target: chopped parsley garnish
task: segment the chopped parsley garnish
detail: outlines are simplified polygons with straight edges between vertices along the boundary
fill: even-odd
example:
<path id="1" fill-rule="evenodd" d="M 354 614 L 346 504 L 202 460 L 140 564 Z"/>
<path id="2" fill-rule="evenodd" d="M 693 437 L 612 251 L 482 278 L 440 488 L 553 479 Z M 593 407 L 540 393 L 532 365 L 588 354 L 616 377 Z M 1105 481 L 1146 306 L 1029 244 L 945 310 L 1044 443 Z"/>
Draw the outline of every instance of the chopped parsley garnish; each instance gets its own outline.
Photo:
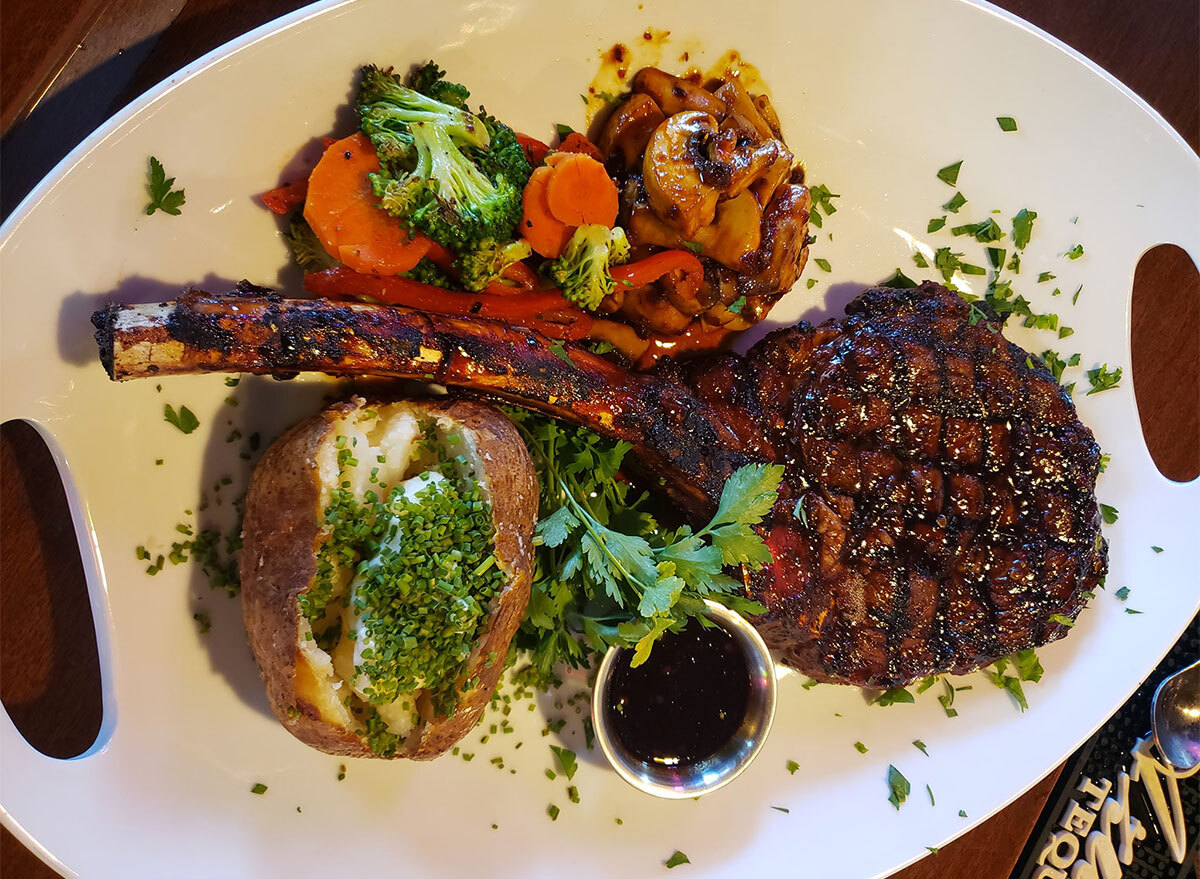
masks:
<path id="1" fill-rule="evenodd" d="M 954 227 L 950 230 L 954 236 L 965 235 L 973 236 L 979 243 L 986 243 L 998 241 L 1006 235 L 992 217 L 984 221 Z"/>
<path id="2" fill-rule="evenodd" d="M 1142 611 L 1129 608 L 1126 608 L 1124 612 L 1131 615 L 1142 614 Z"/>
<path id="3" fill-rule="evenodd" d="M 967 199 L 959 192 L 956 191 L 953 197 L 946 203 L 942 205 L 943 209 L 951 213 L 957 213 L 960 208 L 967 203 Z"/>
<path id="4" fill-rule="evenodd" d="M 968 817 L 966 812 L 965 811 L 960 809 L 958 812 L 958 816 L 964 818 Z"/>
<path id="5" fill-rule="evenodd" d="M 926 746 L 924 742 L 918 739 L 912 742 L 913 746 L 919 749 L 925 756 L 929 756 Z"/>
<path id="6" fill-rule="evenodd" d="M 704 245 L 698 242 L 689 240 L 684 240 L 683 244 L 685 248 L 694 254 L 698 254 L 702 252 L 704 248 Z"/>
<path id="7" fill-rule="evenodd" d="M 676 867 L 683 864 L 689 864 L 691 863 L 687 855 L 677 850 L 665 861 L 665 866 L 669 869 Z"/>
<path id="8" fill-rule="evenodd" d="M 560 340 L 555 340 L 548 346 L 551 353 L 556 357 L 573 368 L 576 368 L 576 364 L 570 358 L 569 354 L 565 348 L 564 343 Z"/>
<path id="9" fill-rule="evenodd" d="M 787 770 L 790 774 L 794 775 L 799 768 L 799 764 L 793 760 L 789 760 L 786 765 Z"/>
<path id="10" fill-rule="evenodd" d="M 176 178 L 167 178 L 163 166 L 156 157 L 150 156 L 149 161 L 149 168 L 147 186 L 147 190 L 150 200 L 145 207 L 145 213 L 150 216 L 159 210 L 170 215 L 177 216 L 181 213 L 180 209 L 185 203 L 185 189 L 172 190 Z"/>
<path id="11" fill-rule="evenodd" d="M 1012 271 L 1019 274 L 1021 265 L 1020 252 L 1014 251 L 1010 260 L 1007 266 L 1008 270 Z"/>
<path id="12" fill-rule="evenodd" d="M 340 764 L 338 768 L 337 776 L 336 777 L 338 781 L 343 781 L 346 777 L 346 768 L 345 764 Z"/>
<path id="13" fill-rule="evenodd" d="M 927 228 L 927 233 L 932 233 L 942 229 L 945 225 L 947 220 L 947 216 L 941 216 L 943 217 L 930 219 Z"/>
<path id="14" fill-rule="evenodd" d="M 1162 552 L 1165 550 L 1161 547 L 1153 544 L 1150 548 L 1157 554 Z"/>
<path id="15" fill-rule="evenodd" d="M 771 806 L 771 808 L 777 811 L 790 814 L 790 809 L 786 807 L 775 806 Z"/>
<path id="16" fill-rule="evenodd" d="M 945 693 L 938 696 L 938 701 L 942 706 L 947 717 L 952 718 L 958 716 L 957 710 L 952 707 L 955 697 L 955 690 L 948 680 L 942 678 L 945 689 Z"/>
<path id="17" fill-rule="evenodd" d="M 1013 243 L 1018 250 L 1023 250 L 1033 236 L 1033 221 L 1038 219 L 1038 214 L 1036 210 L 1030 210 L 1022 207 L 1013 218 Z"/>
<path id="18" fill-rule="evenodd" d="M 860 741 L 854 742 L 854 747 L 856 751 L 861 754 L 865 754 L 868 753 L 868 748 Z"/>
<path id="19" fill-rule="evenodd" d="M 185 434 L 191 434 L 199 425 L 199 421 L 192 411 L 185 405 L 181 405 L 178 412 L 169 404 L 164 404 L 164 420 L 171 424 Z"/>
<path id="20" fill-rule="evenodd" d="M 733 302 L 726 306 L 727 310 L 735 314 L 740 314 L 742 310 L 745 306 L 747 301 L 745 295 L 739 295 Z"/>
<path id="21" fill-rule="evenodd" d="M 1075 244 L 1065 255 L 1067 259 L 1074 260 L 1080 258 L 1084 253 L 1084 247 L 1080 244 Z"/>
<path id="22" fill-rule="evenodd" d="M 564 139 L 576 131 L 570 126 L 563 123 L 556 123 L 555 126 L 556 131 L 560 139 Z"/>
<path id="23" fill-rule="evenodd" d="M 547 813 L 552 821 L 556 821 L 560 813 L 559 807 L 553 804 L 550 804 L 547 809 Z"/>
<path id="24" fill-rule="evenodd" d="M 1112 371 L 1109 371 L 1106 363 L 1101 366 L 1093 369 L 1087 370 L 1086 375 L 1091 387 L 1086 395 L 1091 395 L 1115 388 L 1119 385 L 1123 369 L 1119 367 Z"/>
<path id="25" fill-rule="evenodd" d="M 1101 503 L 1099 508 L 1103 522 L 1107 525 L 1115 524 L 1118 520 L 1119 515 L 1119 511 L 1115 508 L 1109 505 Z"/>
<path id="26" fill-rule="evenodd" d="M 936 855 L 940 852 L 940 847 L 926 846 L 927 851 Z"/>
<path id="27" fill-rule="evenodd" d="M 924 255 L 919 251 L 912 254 L 912 258 L 915 265 L 920 268 L 928 268 L 929 264 Z"/>
<path id="28" fill-rule="evenodd" d="M 577 787 L 572 785 L 568 787 L 567 791 L 569 800 L 574 804 L 580 804 L 580 796 Z"/>
<path id="29" fill-rule="evenodd" d="M 238 376 L 225 377 L 224 382 L 227 387 L 236 387 L 240 382 L 240 377 Z"/>
<path id="30" fill-rule="evenodd" d="M 810 187 L 811 204 L 810 221 L 817 228 L 823 228 L 823 222 L 819 208 L 824 210 L 826 217 L 837 211 L 836 206 L 832 203 L 832 199 L 841 197 L 840 194 L 832 193 L 824 184 L 818 184 Z"/>
<path id="31" fill-rule="evenodd" d="M 254 784 L 250 789 L 251 794 L 262 795 L 268 791 L 268 786 L 260 782 Z"/>
<path id="32" fill-rule="evenodd" d="M 1039 682 L 1045 672 L 1034 650 L 1030 648 L 1018 652 L 1009 657 L 1013 662 L 1022 681 Z"/>
<path id="33" fill-rule="evenodd" d="M 1038 276 L 1038 283 L 1043 283 L 1047 282 L 1056 278 L 1056 276 L 1050 272 L 1041 272 Z"/>
<path id="34" fill-rule="evenodd" d="M 902 687 L 895 687 L 884 691 L 874 700 L 874 704 L 882 706 L 888 706 L 898 703 L 912 703 L 915 701 L 912 694 Z"/>
<path id="35" fill-rule="evenodd" d="M 552 745 L 550 747 L 556 758 L 558 765 L 568 780 L 572 780 L 577 770 L 577 757 L 575 753 L 569 749 Z"/>
<path id="36" fill-rule="evenodd" d="M 1083 285 L 1081 284 L 1074 293 L 1071 300 L 1073 305 L 1077 304 L 1078 299 L 1083 288 Z"/>
<path id="37" fill-rule="evenodd" d="M 1024 249 L 1031 239 L 1034 221 L 1037 216 L 1037 212 L 1022 208 L 1013 218 L 1012 236 L 1014 244 L 1018 249 Z"/>
<path id="38" fill-rule="evenodd" d="M 810 278 L 806 280 L 806 285 L 807 289 L 812 289 L 818 282 L 816 279 Z"/>
<path id="39" fill-rule="evenodd" d="M 1049 620 L 1069 628 L 1073 627 L 1075 623 L 1071 618 L 1059 613 L 1054 613 L 1049 615 Z"/>
<path id="40" fill-rule="evenodd" d="M 1018 130 L 1016 121 L 1011 117 L 1003 116 L 1005 117 L 996 117 L 996 120 L 1001 130 L 1005 132 L 1012 132 Z"/>
<path id="41" fill-rule="evenodd" d="M 992 268 L 998 271 L 1003 265 L 1006 254 L 1006 250 L 1002 248 L 987 247 L 988 260 Z"/>
<path id="42" fill-rule="evenodd" d="M 963 163 L 960 159 L 959 161 L 951 165 L 944 167 L 937 172 L 937 177 L 949 186 L 956 186 L 960 170 Z"/>
<path id="43" fill-rule="evenodd" d="M 935 806 L 936 804 L 931 788 L 929 784 L 926 785 L 927 794 L 928 794 L 931 806 Z"/>
<path id="44" fill-rule="evenodd" d="M 1125 601 L 1130 593 L 1130 589 L 1126 586 L 1123 586 L 1114 592 L 1114 596 L 1121 601 Z"/>
<path id="45" fill-rule="evenodd" d="M 911 289 L 918 286 L 917 282 L 907 276 L 897 267 L 893 275 L 889 278 L 881 283 L 882 286 L 904 289 Z"/>
<path id="46" fill-rule="evenodd" d="M 944 280 L 950 282 L 955 272 L 961 264 L 959 258 L 964 254 L 952 252 L 949 247 L 943 247 L 936 250 L 934 256 L 934 267 L 940 271 Z"/>
<path id="47" fill-rule="evenodd" d="M 210 631 L 212 626 L 211 618 L 206 612 L 197 612 L 193 614 L 193 618 L 197 624 L 200 635 L 206 634 Z"/>
<path id="48" fill-rule="evenodd" d="M 1021 685 L 1023 681 L 1036 683 L 1042 678 L 1044 671 L 1033 649 L 1027 649 L 997 661 L 991 668 L 982 670 L 994 685 L 1008 691 L 1023 712 L 1029 707 Z M 1017 677 L 1005 673 L 1011 663 L 1017 672 Z"/>
<path id="49" fill-rule="evenodd" d="M 888 800 L 898 811 L 901 804 L 905 802 L 911 790 L 911 785 L 904 775 L 892 765 L 888 765 L 887 782 L 890 789 Z"/>
<path id="50" fill-rule="evenodd" d="M 831 265 L 829 261 L 823 258 L 816 258 L 814 261 L 819 268 L 826 272 L 831 272 Z"/>

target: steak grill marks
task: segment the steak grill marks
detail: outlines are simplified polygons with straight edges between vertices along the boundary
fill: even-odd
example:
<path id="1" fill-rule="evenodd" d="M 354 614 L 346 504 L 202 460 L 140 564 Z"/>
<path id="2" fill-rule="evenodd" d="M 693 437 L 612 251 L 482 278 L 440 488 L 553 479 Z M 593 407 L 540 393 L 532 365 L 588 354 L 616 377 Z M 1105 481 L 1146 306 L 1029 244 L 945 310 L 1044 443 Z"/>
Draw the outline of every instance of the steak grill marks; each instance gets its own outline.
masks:
<path id="1" fill-rule="evenodd" d="M 780 500 L 761 529 L 776 558 L 772 566 L 746 579 L 747 592 L 769 608 L 755 623 L 788 663 L 820 680 L 893 687 L 936 672 L 963 672 L 1066 634 L 1050 615 L 1075 616 L 1106 569 L 1106 552 L 1093 493 L 1100 449 L 1050 374 L 986 325 L 968 326 L 966 304 L 944 287 L 928 283 L 914 290 L 869 289 L 847 308 L 848 317 L 774 332 L 743 357 L 725 353 L 639 375 L 575 348 L 565 363 L 538 334 L 486 320 L 442 317 L 382 306 L 286 300 L 246 287 L 237 295 L 212 297 L 196 292 L 161 306 L 112 306 L 94 316 L 102 360 L 114 378 L 216 370 L 282 374 L 312 369 L 342 375 L 390 375 L 433 380 L 550 413 L 633 443 L 641 467 L 662 478 L 672 497 L 698 516 L 709 514 L 729 473 L 750 460 L 785 464 Z"/>

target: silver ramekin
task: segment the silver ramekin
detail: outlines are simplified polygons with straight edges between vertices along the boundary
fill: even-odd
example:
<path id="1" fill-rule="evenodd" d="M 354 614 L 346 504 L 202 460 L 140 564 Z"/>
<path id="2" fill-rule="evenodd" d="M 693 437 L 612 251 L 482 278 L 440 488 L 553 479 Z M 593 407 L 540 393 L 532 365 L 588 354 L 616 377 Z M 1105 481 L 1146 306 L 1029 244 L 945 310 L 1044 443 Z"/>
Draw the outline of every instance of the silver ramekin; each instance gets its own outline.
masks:
<path id="1" fill-rule="evenodd" d="M 711 600 L 706 600 L 709 618 L 730 633 L 745 655 L 751 680 L 746 715 L 739 729 L 725 746 L 708 758 L 690 766 L 651 765 L 640 761 L 623 746 L 608 725 L 609 680 L 621 648 L 610 648 L 601 663 L 595 684 L 592 705 L 592 719 L 595 733 L 602 750 L 617 773 L 627 782 L 640 790 L 658 797 L 677 799 L 692 798 L 714 791 L 735 779 L 752 761 L 761 749 L 770 730 L 775 713 L 777 689 L 773 659 L 761 636 L 742 616 Z"/>

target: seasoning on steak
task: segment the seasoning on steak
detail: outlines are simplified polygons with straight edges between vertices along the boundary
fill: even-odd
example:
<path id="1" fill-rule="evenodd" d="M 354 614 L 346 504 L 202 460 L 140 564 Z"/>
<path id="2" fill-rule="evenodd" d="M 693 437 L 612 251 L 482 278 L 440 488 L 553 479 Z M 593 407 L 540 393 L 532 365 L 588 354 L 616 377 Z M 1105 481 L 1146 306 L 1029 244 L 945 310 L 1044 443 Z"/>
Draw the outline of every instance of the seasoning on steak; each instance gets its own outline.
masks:
<path id="1" fill-rule="evenodd" d="M 237 371 L 278 374 L 314 370 L 343 375 L 385 375 L 425 378 L 550 413 L 634 443 L 641 465 L 663 478 L 672 495 L 697 516 L 709 513 L 729 472 L 750 461 L 785 464 L 779 502 L 761 528 L 776 560 L 746 580 L 748 594 L 769 608 L 755 623 L 785 662 L 819 680 L 875 687 L 898 686 L 935 673 L 965 673 L 1009 654 L 1062 637 L 1068 628 L 1051 618 L 1074 618 L 1106 571 L 1107 559 L 1094 492 L 1100 450 L 1066 394 L 1040 363 L 984 322 L 969 326 L 967 305 L 954 293 L 929 281 L 914 290 L 870 289 L 847 306 L 847 316 L 814 327 L 806 323 L 771 333 L 744 356 L 721 354 L 637 375 L 582 350 L 569 348 L 568 363 L 539 334 L 486 320 L 445 317 L 383 306 L 281 299 L 252 288 L 217 298 L 193 291 L 172 304 L 109 307 L 93 316 L 103 363 L 115 379 L 200 371 Z"/>

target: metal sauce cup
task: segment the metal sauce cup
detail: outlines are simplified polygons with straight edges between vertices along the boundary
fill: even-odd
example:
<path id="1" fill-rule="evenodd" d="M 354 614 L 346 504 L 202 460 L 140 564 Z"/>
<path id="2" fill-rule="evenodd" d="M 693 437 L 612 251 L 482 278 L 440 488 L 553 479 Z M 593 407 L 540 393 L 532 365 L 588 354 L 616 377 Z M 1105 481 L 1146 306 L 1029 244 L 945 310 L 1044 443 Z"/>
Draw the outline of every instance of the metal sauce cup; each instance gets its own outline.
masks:
<path id="1" fill-rule="evenodd" d="M 774 718 L 777 693 L 775 669 L 771 654 L 759 634 L 742 616 L 711 600 L 706 600 L 707 616 L 731 635 L 745 657 L 750 683 L 746 714 L 739 728 L 725 745 L 704 760 L 688 765 L 663 765 L 646 763 L 636 757 L 622 744 L 608 724 L 609 682 L 622 648 L 613 647 L 608 650 L 599 668 L 592 703 L 592 718 L 595 734 L 602 750 L 618 774 L 631 785 L 654 796 L 677 799 L 692 798 L 714 791 L 735 779 L 751 762 L 762 748 Z"/>

